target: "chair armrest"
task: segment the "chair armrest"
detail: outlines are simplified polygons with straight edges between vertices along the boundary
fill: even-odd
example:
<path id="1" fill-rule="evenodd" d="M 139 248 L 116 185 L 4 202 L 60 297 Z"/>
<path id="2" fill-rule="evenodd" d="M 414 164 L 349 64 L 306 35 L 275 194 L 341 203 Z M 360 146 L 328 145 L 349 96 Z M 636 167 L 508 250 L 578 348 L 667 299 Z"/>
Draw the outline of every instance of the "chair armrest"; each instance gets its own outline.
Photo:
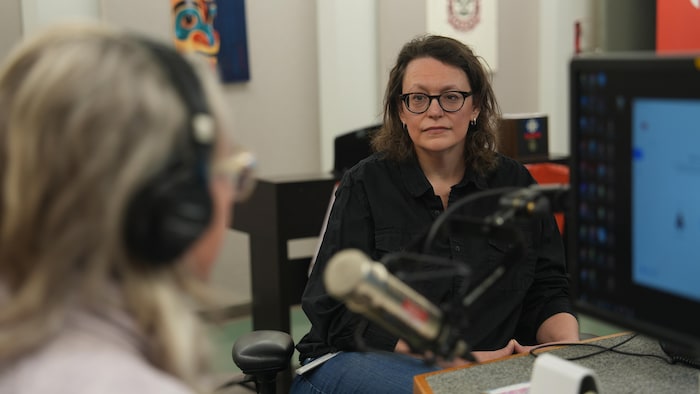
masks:
<path id="1" fill-rule="evenodd" d="M 294 349 L 294 344 L 290 335 L 282 331 L 268 330 L 257 330 L 246 334 L 236 340 L 232 349 L 232 357 L 235 364 L 240 368 L 242 372 L 248 375 L 255 375 L 280 372 L 289 368 L 291 359 Z"/>

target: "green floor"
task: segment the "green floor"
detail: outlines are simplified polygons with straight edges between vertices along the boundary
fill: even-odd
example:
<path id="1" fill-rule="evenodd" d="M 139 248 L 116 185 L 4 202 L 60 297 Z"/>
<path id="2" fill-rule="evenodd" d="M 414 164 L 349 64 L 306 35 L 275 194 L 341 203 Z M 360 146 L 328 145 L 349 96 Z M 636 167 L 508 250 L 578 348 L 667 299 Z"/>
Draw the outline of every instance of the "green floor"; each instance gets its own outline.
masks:
<path id="1" fill-rule="evenodd" d="M 224 373 L 233 372 L 239 372 L 238 368 L 234 364 L 231 357 L 231 351 L 233 343 L 239 336 L 252 330 L 252 324 L 249 317 L 245 317 L 234 319 L 219 327 L 211 327 L 214 352 L 213 366 L 216 372 Z M 605 323 L 587 316 L 579 316 L 580 328 L 582 333 L 598 335 L 606 335 L 626 330 Z M 308 331 L 309 323 L 299 306 L 291 309 L 291 333 L 295 343 L 299 341 L 304 334 Z M 298 355 L 295 351 L 292 362 L 297 363 Z"/>

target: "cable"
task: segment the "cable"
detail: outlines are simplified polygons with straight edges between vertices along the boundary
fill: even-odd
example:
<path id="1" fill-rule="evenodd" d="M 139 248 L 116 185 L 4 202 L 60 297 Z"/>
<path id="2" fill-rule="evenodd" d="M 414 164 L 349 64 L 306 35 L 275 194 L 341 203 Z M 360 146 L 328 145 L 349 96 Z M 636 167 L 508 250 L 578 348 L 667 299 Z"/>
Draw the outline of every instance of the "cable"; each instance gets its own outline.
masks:
<path id="1" fill-rule="evenodd" d="M 468 314 L 463 313 L 457 314 L 456 310 L 473 310 L 476 301 L 501 278 L 508 269 L 523 257 L 524 242 L 519 230 L 514 226 L 507 224 L 514 219 L 517 211 L 523 208 L 520 203 L 525 200 L 516 196 L 505 202 L 499 201 L 501 208 L 493 214 L 481 219 L 464 215 L 456 216 L 458 211 L 478 200 L 496 196 L 502 196 L 518 191 L 531 190 L 527 187 L 509 186 L 474 192 L 453 203 L 433 222 L 423 242 L 422 253 L 406 252 L 389 253 L 381 259 L 381 263 L 396 275 L 399 280 L 408 283 L 443 277 L 468 277 L 471 271 L 452 260 L 430 255 L 435 238 L 443 231 L 446 224 L 452 224 L 450 220 L 459 219 L 458 226 L 481 236 L 507 240 L 513 243 L 504 255 L 503 260 L 493 271 L 477 282 L 482 284 L 470 290 L 468 286 L 460 287 L 456 296 L 450 297 L 450 301 L 438 305 L 444 317 L 443 323 L 453 327 L 464 327 L 469 325 Z M 447 268 L 434 271 L 426 277 L 424 271 L 419 276 L 417 272 L 409 273 L 404 271 L 395 272 L 392 267 L 400 266 L 405 269 L 408 263 L 419 267 L 426 263 Z M 354 337 L 357 348 L 364 351 L 371 350 L 363 337 L 369 325 L 369 321 L 362 319 L 355 328 Z M 539 195 L 539 191 L 529 193 Z"/>
<path id="2" fill-rule="evenodd" d="M 429 253 L 430 250 L 435 239 L 446 223 L 451 219 L 455 212 L 467 205 L 483 198 L 492 197 L 497 195 L 501 195 L 514 190 L 521 189 L 521 187 L 499 187 L 501 188 L 490 189 L 470 194 L 452 204 L 433 222 L 425 239 L 423 245 L 422 253 Z"/>
<path id="3" fill-rule="evenodd" d="M 461 277 L 466 280 L 470 276 L 470 271 L 467 267 L 457 264 L 452 260 L 440 257 L 402 251 L 387 254 L 379 261 L 402 282 L 412 287 L 411 283 L 428 281 L 429 280 Z M 457 346 L 462 346 L 457 336 L 458 330 L 463 324 L 464 317 L 451 312 L 466 293 L 466 287 L 458 292 L 459 297 L 454 299 L 454 303 L 442 303 L 435 306 L 443 313 L 440 322 L 440 338 L 435 338 L 427 348 L 413 348 L 411 342 L 407 341 L 412 350 L 416 353 L 422 354 L 426 363 L 430 365 L 436 363 L 438 357 L 449 357 L 450 352 Z M 368 344 L 365 338 L 369 326 L 372 322 L 360 314 L 360 319 L 354 331 L 353 336 L 357 350 L 364 352 L 379 351 Z M 458 355 L 470 361 L 475 361 L 468 349 Z M 431 267 L 431 272 L 421 271 L 422 267 L 428 263 Z M 412 272 L 390 269 L 393 267 L 409 268 Z"/>
<path id="4" fill-rule="evenodd" d="M 586 346 L 601 349 L 591 353 L 579 356 L 568 358 L 564 358 L 568 361 L 574 361 L 583 359 L 607 352 L 611 352 L 623 355 L 639 357 L 647 357 L 660 359 L 668 364 L 673 364 L 673 361 L 662 356 L 654 354 L 629 352 L 617 349 L 619 347 L 627 343 L 639 335 L 635 332 L 634 334 L 620 342 L 612 346 L 608 347 L 592 343 L 583 343 L 579 342 L 571 343 L 557 343 L 545 344 L 534 347 L 528 353 L 535 358 L 539 356 L 537 352 L 538 350 L 550 347 L 569 346 Z"/>

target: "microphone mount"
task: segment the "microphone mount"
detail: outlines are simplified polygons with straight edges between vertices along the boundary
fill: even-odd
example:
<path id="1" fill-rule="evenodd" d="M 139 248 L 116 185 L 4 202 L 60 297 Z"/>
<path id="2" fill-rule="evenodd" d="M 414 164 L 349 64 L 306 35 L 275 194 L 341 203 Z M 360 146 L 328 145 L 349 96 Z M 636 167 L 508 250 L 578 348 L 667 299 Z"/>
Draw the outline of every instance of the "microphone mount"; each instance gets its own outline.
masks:
<path id="1" fill-rule="evenodd" d="M 491 189 L 472 194 L 456 202 L 449 208 L 434 222 L 425 238 L 420 253 L 403 252 L 389 253 L 380 261 L 388 268 L 400 266 L 402 269 L 390 270 L 397 278 L 406 283 L 435 278 L 462 277 L 468 282 L 471 278 L 472 272 L 466 265 L 452 260 L 431 255 L 434 241 L 437 236 L 458 232 L 507 242 L 510 246 L 494 269 L 474 283 L 479 284 L 470 290 L 466 285 L 462 292 L 447 302 L 437 306 L 442 313 L 444 328 L 440 340 L 422 348 L 415 348 L 409 343 L 413 350 L 424 354 L 427 362 L 434 362 L 437 356 L 449 359 L 458 356 L 475 361 L 469 350 L 469 346 L 459 335 L 461 329 L 470 326 L 469 318 L 478 310 L 479 305 L 477 301 L 502 278 L 514 266 L 524 257 L 525 243 L 522 234 L 514 222 L 519 219 L 543 215 L 567 210 L 569 185 L 543 185 L 535 184 L 528 187 L 508 187 Z M 467 205 L 486 197 L 499 197 L 497 209 L 491 214 L 481 218 L 461 214 L 461 210 Z M 402 272 L 406 262 L 427 263 L 445 267 L 445 269 L 423 274 Z M 360 349 L 368 350 L 361 333 L 367 328 L 368 320 L 364 320 L 358 327 L 354 337 Z"/>

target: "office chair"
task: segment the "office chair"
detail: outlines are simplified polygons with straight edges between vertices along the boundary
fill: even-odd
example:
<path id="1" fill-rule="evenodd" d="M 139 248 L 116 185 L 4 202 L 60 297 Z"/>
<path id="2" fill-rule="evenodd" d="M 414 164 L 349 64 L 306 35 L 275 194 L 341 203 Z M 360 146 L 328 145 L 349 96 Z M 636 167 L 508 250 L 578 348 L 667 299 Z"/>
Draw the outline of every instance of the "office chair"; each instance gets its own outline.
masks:
<path id="1" fill-rule="evenodd" d="M 294 350 L 294 344 L 288 333 L 275 330 L 256 330 L 240 337 L 235 343 L 232 350 L 233 361 L 245 375 L 241 378 L 234 379 L 218 389 L 223 389 L 237 384 L 263 394 L 270 394 L 276 391 L 278 373 L 287 371 L 290 366 L 291 357 Z M 332 172 L 337 184 L 344 173 L 361 160 L 371 154 L 370 141 L 372 135 L 379 129 L 380 123 L 345 133 L 336 137 L 334 143 L 334 167 Z M 333 201 L 335 188 L 329 197 L 330 200 L 320 233 L 322 237 L 324 232 L 328 214 Z M 317 249 L 313 256 L 309 268 L 309 273 L 313 266 Z"/>
<path id="2" fill-rule="evenodd" d="M 332 171 L 335 179 L 339 181 L 344 173 L 360 161 L 372 154 L 370 143 L 373 134 L 377 132 L 382 124 L 375 124 L 366 127 L 348 132 L 335 137 L 334 142 L 334 167 Z"/>
<path id="3" fill-rule="evenodd" d="M 232 348 L 232 357 L 234 362 L 242 372 L 243 376 L 232 380 L 217 389 L 217 392 L 238 384 L 260 394 L 273 394 L 277 392 L 277 380 L 278 374 L 289 369 L 292 355 L 294 351 L 294 344 L 290 335 L 282 331 L 270 330 L 256 330 L 243 335 L 236 340 Z"/>
<path id="4" fill-rule="evenodd" d="M 529 163 L 524 166 L 529 170 L 531 174 L 539 184 L 570 184 L 570 170 L 568 166 L 564 164 L 545 162 L 539 163 Z M 554 213 L 560 233 L 564 237 L 565 227 L 565 217 L 563 212 Z"/>
<path id="5" fill-rule="evenodd" d="M 276 392 L 278 373 L 287 371 L 290 367 L 290 363 L 294 348 L 293 340 L 287 333 L 275 330 L 256 330 L 244 335 L 236 340 L 232 349 L 232 359 L 242 372 L 244 376 L 229 382 L 219 389 L 223 389 L 237 384 L 263 394 L 271 394 Z M 370 126 L 345 133 L 336 137 L 334 143 L 334 167 L 332 172 L 337 184 L 344 173 L 358 162 L 371 154 L 370 140 L 374 132 L 378 131 L 380 124 Z M 328 211 L 321 230 L 321 236 L 325 230 Z M 330 210 L 335 190 L 332 191 L 328 208 Z M 308 270 L 310 271 L 315 261 L 315 252 Z"/>
<path id="6" fill-rule="evenodd" d="M 321 229 L 319 240 L 311 259 L 308 269 L 308 275 L 312 271 L 321 243 L 323 236 L 325 232 L 328 219 L 334 200 L 336 191 L 341 179 L 345 172 L 354 166 L 359 162 L 372 154 L 371 141 L 372 136 L 381 128 L 381 124 L 375 124 L 363 128 L 344 133 L 335 137 L 334 142 L 334 165 L 332 172 L 336 182 L 332 191 Z"/>

